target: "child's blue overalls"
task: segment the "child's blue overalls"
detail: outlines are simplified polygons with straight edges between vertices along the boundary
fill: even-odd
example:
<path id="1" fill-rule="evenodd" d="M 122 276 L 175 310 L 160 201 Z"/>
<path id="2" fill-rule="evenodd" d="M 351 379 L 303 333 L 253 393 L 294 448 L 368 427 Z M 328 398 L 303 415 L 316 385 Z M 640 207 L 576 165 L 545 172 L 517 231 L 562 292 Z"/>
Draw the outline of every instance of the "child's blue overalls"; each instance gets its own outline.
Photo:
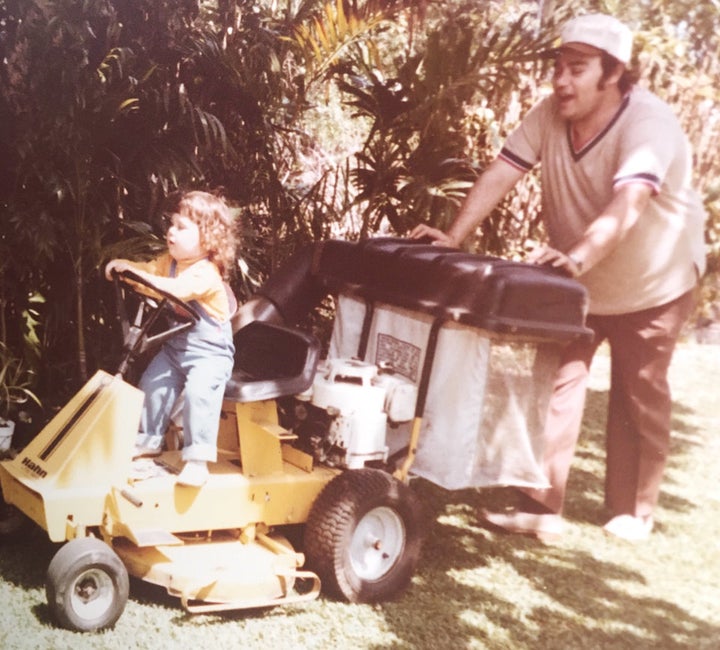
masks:
<path id="1" fill-rule="evenodd" d="M 201 317 L 193 327 L 176 335 L 164 343 L 143 374 L 138 387 L 146 394 L 137 444 L 144 447 L 160 448 L 169 423 L 171 412 L 176 401 L 184 389 L 183 420 L 184 445 L 182 452 L 182 460 L 216 461 L 218 428 L 225 388 L 233 368 L 234 349 L 231 324 L 229 320 L 222 324 L 212 319 L 196 301 L 190 301 L 190 305 L 196 309 Z M 170 273 L 172 278 L 176 272 L 174 261 Z"/>

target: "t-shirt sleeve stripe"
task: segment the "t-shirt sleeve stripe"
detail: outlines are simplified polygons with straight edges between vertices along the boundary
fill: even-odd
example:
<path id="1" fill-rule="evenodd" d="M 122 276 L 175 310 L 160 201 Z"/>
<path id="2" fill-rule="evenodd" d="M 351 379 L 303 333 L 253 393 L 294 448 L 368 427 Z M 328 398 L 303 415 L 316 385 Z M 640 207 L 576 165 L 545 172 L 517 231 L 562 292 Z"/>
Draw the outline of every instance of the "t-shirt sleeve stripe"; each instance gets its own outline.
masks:
<path id="1" fill-rule="evenodd" d="M 499 158 L 504 160 L 513 166 L 525 172 L 530 171 L 534 165 L 513 153 L 507 147 L 503 147 L 499 154 Z"/>
<path id="2" fill-rule="evenodd" d="M 617 178 L 613 181 L 613 187 L 616 188 L 634 182 L 641 182 L 649 185 L 653 188 L 653 192 L 656 194 L 660 193 L 661 187 L 661 182 L 658 176 L 650 173 L 638 173 Z"/>

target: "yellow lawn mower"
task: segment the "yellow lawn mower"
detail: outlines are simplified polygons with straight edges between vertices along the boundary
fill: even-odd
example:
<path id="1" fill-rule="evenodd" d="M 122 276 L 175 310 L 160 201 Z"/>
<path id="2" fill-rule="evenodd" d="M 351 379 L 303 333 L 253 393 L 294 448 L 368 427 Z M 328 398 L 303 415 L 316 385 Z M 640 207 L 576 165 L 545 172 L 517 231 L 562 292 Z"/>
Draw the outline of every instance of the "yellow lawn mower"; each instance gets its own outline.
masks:
<path id="1" fill-rule="evenodd" d="M 157 458 L 132 459 L 144 394 L 123 377 L 139 356 L 197 319 L 192 307 L 127 271 L 115 280 L 125 351 L 116 374 L 98 371 L 27 446 L 0 463 L 0 485 L 5 503 L 0 510 L 0 537 L 11 537 L 27 519 L 44 529 L 52 542 L 65 542 L 49 564 L 46 585 L 48 604 L 57 623 L 72 630 L 89 631 L 111 627 L 122 614 L 129 595 L 129 575 L 162 586 L 192 614 L 314 600 L 322 591 L 353 602 L 380 602 L 396 597 L 408 586 L 415 571 L 427 522 L 408 479 L 419 475 L 445 488 L 547 484 L 540 470 L 542 421 L 560 345 L 590 333 L 584 326 L 586 295 L 580 285 L 549 270 L 396 239 L 380 239 L 359 243 L 328 241 L 311 246 L 277 273 L 237 314 L 235 369 L 226 389 L 218 439 L 218 462 L 210 465 L 210 479 L 200 488 L 178 485 L 174 479 L 182 466 L 177 424 L 168 430 L 166 450 Z M 320 361 L 320 342 L 313 336 L 290 325 L 328 292 L 336 298 L 337 312 L 327 358 Z"/>

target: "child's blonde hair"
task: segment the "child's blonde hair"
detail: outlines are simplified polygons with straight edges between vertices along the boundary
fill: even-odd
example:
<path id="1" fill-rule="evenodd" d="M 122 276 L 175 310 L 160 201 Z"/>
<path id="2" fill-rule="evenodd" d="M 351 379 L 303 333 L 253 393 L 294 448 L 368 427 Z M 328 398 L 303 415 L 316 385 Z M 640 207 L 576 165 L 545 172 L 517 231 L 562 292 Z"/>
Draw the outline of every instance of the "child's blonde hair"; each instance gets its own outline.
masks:
<path id="1" fill-rule="evenodd" d="M 234 226 L 232 213 L 228 205 L 222 196 L 202 191 L 188 191 L 176 196 L 177 200 L 173 209 L 178 213 L 189 218 L 198 225 L 201 245 L 207 250 L 209 260 L 215 263 L 223 277 L 227 277 L 234 265 L 238 240 L 237 232 Z"/>

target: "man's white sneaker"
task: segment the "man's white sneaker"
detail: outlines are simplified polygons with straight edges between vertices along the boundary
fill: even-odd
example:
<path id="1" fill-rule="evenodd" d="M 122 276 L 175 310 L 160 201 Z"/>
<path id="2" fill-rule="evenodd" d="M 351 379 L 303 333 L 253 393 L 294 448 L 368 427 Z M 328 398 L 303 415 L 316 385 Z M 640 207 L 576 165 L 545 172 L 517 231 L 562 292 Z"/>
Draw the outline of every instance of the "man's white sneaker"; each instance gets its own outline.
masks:
<path id="1" fill-rule="evenodd" d="M 176 480 L 177 484 L 192 487 L 200 487 L 205 484 L 209 476 L 209 472 L 206 461 L 200 461 L 192 460 L 186 462 L 182 470 Z"/>
<path id="2" fill-rule="evenodd" d="M 616 537 L 629 541 L 641 541 L 648 538 L 653 528 L 653 520 L 651 516 L 641 517 L 637 517 L 627 514 L 615 516 L 602 527 L 608 533 Z"/>

